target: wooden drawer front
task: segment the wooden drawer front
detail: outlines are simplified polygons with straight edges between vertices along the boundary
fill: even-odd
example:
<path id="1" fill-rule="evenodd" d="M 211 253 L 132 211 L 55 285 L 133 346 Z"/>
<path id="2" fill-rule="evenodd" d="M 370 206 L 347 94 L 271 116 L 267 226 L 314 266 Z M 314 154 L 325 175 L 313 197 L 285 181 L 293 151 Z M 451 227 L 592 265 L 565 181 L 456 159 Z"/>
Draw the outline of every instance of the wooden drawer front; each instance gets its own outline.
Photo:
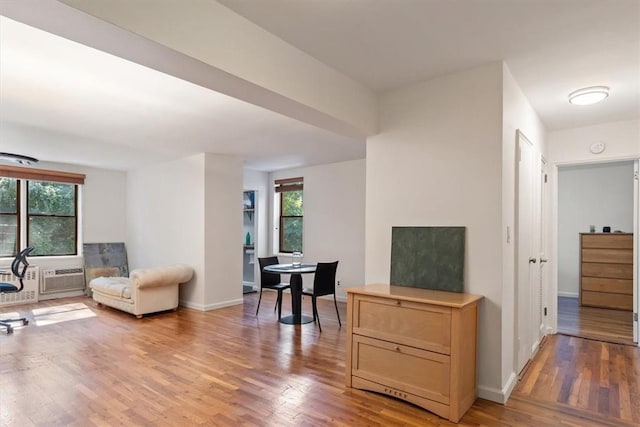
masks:
<path id="1" fill-rule="evenodd" d="M 583 277 L 581 282 L 583 291 L 588 291 L 603 292 L 623 294 L 632 295 L 633 291 L 633 283 L 632 279 L 615 279 L 607 278 Z"/>
<path id="2" fill-rule="evenodd" d="M 446 354 L 450 353 L 451 308 L 400 300 L 363 296 L 355 298 L 353 318 L 353 333 L 363 335 Z"/>
<path id="3" fill-rule="evenodd" d="M 582 261 L 585 262 L 631 264 L 633 261 L 633 251 L 626 249 L 582 249 Z"/>
<path id="4" fill-rule="evenodd" d="M 581 295 L 581 303 L 584 305 L 600 307 L 613 308 L 625 310 L 633 310 L 633 299 L 632 295 L 609 293 L 601 292 L 583 291 Z"/>
<path id="5" fill-rule="evenodd" d="M 606 248 L 629 249 L 633 248 L 633 234 L 617 234 L 596 234 L 592 235 L 582 234 L 582 248 Z"/>
<path id="6" fill-rule="evenodd" d="M 361 336 L 353 335 L 352 362 L 352 375 L 383 385 L 445 404 L 449 404 L 450 357 L 440 354 Z"/>
<path id="7" fill-rule="evenodd" d="M 595 263 L 588 263 L 582 262 L 582 276 L 628 279 L 633 279 L 633 264 L 617 264 Z"/>

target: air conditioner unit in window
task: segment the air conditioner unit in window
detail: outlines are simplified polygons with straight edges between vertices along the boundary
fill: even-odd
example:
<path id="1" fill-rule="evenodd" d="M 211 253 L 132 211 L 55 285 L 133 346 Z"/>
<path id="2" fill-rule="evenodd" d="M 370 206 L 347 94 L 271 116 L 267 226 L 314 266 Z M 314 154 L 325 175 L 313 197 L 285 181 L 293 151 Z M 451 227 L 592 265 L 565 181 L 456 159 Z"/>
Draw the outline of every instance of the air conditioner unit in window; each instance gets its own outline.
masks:
<path id="1" fill-rule="evenodd" d="M 71 267 L 69 268 L 45 269 L 42 273 L 42 277 L 40 291 L 41 294 L 45 294 L 78 290 L 84 290 L 85 286 L 85 282 L 84 269 L 81 267 Z"/>
<path id="2" fill-rule="evenodd" d="M 4 293 L 0 294 L 0 306 L 19 304 L 32 303 L 38 302 L 39 267 L 35 266 L 29 266 L 26 271 L 24 281 L 23 279 L 24 286 L 23 290 L 19 292 L 9 293 Z M 0 267 L 0 270 L 8 272 L 0 275 L 0 282 L 6 282 L 11 283 L 18 287 L 20 286 L 19 280 L 10 271 L 10 267 Z"/>

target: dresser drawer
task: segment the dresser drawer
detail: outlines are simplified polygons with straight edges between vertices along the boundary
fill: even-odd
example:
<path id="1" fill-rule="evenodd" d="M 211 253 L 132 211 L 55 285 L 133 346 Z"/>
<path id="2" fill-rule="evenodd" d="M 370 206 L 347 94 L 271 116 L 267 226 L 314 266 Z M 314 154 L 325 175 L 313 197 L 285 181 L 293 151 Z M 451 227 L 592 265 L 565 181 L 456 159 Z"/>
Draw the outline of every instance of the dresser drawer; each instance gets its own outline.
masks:
<path id="1" fill-rule="evenodd" d="M 609 263 L 624 264 L 633 264 L 633 251 L 628 249 L 600 249 L 594 248 L 592 249 L 582 249 L 581 257 L 583 262 Z"/>
<path id="2" fill-rule="evenodd" d="M 582 234 L 582 248 L 606 248 L 629 249 L 633 249 L 633 234 L 617 234 L 614 233 L 610 234 Z"/>
<path id="3" fill-rule="evenodd" d="M 615 279 L 609 278 L 583 277 L 581 280 L 582 288 L 581 286 L 582 291 L 587 291 L 602 292 L 633 295 L 633 279 Z"/>
<path id="4" fill-rule="evenodd" d="M 353 333 L 445 354 L 450 354 L 451 338 L 451 308 L 396 299 L 386 298 L 379 298 L 372 296 L 357 296 L 354 301 L 353 322 Z"/>
<path id="5" fill-rule="evenodd" d="M 581 296 L 581 301 L 582 305 L 617 309 L 626 310 L 633 310 L 633 296 L 631 295 L 602 292 L 582 291 Z"/>
<path id="6" fill-rule="evenodd" d="M 352 348 L 352 375 L 378 384 L 385 385 L 401 392 L 405 392 L 447 405 L 449 404 L 450 374 L 450 357 L 441 354 L 370 338 L 357 335 L 353 335 Z"/>
<path id="7" fill-rule="evenodd" d="M 582 277 L 608 277 L 614 279 L 633 279 L 633 264 L 608 264 L 597 262 L 582 262 Z"/>
<path id="8" fill-rule="evenodd" d="M 591 263 L 583 262 L 581 266 L 581 272 L 583 277 L 598 277 L 622 279 L 633 279 L 633 264 L 618 264 L 596 263 Z"/>

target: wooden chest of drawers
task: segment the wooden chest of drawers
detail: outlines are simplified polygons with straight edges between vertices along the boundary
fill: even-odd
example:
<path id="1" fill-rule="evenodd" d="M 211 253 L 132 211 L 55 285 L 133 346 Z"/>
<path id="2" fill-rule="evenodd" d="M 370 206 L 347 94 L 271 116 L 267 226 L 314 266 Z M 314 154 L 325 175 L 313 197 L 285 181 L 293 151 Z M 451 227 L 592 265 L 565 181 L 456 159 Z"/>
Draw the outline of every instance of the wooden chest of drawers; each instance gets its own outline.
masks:
<path id="1" fill-rule="evenodd" d="M 628 310 L 633 310 L 633 233 L 580 233 L 580 305 Z"/>
<path id="2" fill-rule="evenodd" d="M 455 422 L 459 420 L 476 399 L 477 394 L 476 371 L 476 349 L 478 302 L 482 296 L 386 285 L 369 285 L 364 287 L 348 289 L 346 384 L 351 387 L 379 392 L 408 401 Z"/>

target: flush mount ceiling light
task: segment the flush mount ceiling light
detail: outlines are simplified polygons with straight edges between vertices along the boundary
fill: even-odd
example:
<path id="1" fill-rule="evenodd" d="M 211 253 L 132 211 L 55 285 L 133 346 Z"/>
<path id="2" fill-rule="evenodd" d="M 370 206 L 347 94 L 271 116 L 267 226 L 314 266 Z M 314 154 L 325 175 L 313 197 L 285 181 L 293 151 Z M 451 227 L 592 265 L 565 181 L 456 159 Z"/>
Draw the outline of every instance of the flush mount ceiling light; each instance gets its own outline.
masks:
<path id="1" fill-rule="evenodd" d="M 568 98 L 570 103 L 576 105 L 589 105 L 594 104 L 603 100 L 608 97 L 609 93 L 609 87 L 603 86 L 594 86 L 577 90 L 569 94 Z"/>
<path id="2" fill-rule="evenodd" d="M 32 165 L 38 162 L 38 159 L 28 156 L 10 153 L 0 152 L 0 161 L 5 161 L 19 164 L 24 165 Z"/>

